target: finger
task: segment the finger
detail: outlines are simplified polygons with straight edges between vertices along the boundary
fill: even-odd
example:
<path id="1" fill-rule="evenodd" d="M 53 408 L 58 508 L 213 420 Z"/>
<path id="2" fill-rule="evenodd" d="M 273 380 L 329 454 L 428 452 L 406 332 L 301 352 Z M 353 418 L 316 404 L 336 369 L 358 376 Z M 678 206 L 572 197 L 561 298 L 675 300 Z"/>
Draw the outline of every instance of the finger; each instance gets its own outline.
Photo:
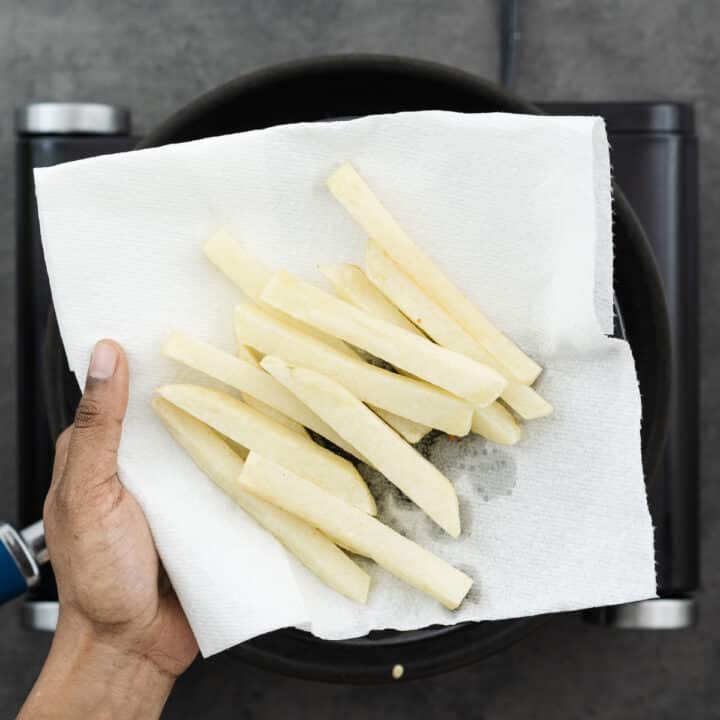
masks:
<path id="1" fill-rule="evenodd" d="M 117 483 L 117 455 L 128 398 L 128 370 L 126 357 L 120 346 L 113 341 L 103 340 L 96 345 L 91 358 L 84 392 L 77 409 L 62 482 L 67 486 L 66 491 L 90 491 L 106 483 Z"/>

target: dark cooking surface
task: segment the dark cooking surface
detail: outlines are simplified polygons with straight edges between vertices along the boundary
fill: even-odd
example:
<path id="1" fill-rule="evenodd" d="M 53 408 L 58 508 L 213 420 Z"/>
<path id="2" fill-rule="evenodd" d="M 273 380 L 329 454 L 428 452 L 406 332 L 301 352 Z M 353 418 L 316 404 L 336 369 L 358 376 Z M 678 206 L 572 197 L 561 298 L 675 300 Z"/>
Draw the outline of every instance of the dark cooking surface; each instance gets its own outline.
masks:
<path id="1" fill-rule="evenodd" d="M 213 3 L 213 8 L 185 5 L 155 23 L 142 4 L 117 6 L 88 1 L 69 3 L 70 17 L 59 17 L 49 3 L 3 3 L 0 9 L 0 49 L 6 70 L 0 77 L 2 90 L 3 198 L 9 197 L 12 167 L 8 149 L 10 107 L 32 97 L 88 97 L 123 102 L 134 107 L 142 131 L 197 93 L 254 66 L 328 50 L 370 49 L 420 55 L 493 75 L 496 53 L 493 11 L 479 3 L 464 1 L 445 6 L 398 1 L 380 22 L 377 3 L 350 2 L 330 15 L 322 2 L 295 13 L 291 2 L 249 3 L 247 12 L 237 12 L 237 3 Z M 707 562 L 704 623 L 700 631 L 670 635 L 607 632 L 585 626 L 572 617 L 554 621 L 517 647 L 482 664 L 415 685 L 377 689 L 325 687 L 280 678 L 219 660 L 200 664 L 179 684 L 167 710 L 167 717 L 334 717 L 451 718 L 604 717 L 710 717 L 720 698 L 712 679 L 717 673 L 718 615 L 713 608 L 720 570 Z M 706 238 L 703 249 L 705 373 L 703 379 L 703 472 L 709 480 L 720 458 L 715 437 L 718 433 L 720 370 L 711 360 L 719 351 L 718 292 L 713 281 L 720 271 L 720 257 L 711 240 L 720 220 L 713 198 L 720 189 L 720 113 L 715 92 L 719 21 L 716 3 L 663 1 L 628 3 L 593 0 L 588 3 L 528 3 L 518 67 L 519 91 L 537 98 L 699 98 L 704 160 Z M 21 631 L 10 607 L 0 612 L 0 714 L 11 717 L 35 675 L 47 646 L 47 639 Z M 3 231 L 0 243 L 0 307 L 5 314 L 0 325 L 0 405 L 5 427 L 12 425 L 12 275 L 10 203 L 0 204 Z M 720 543 L 716 518 L 720 493 L 709 484 L 704 495 L 706 558 L 716 558 Z M 0 443 L 0 486 L 4 507 L 15 508 L 13 442 L 3 436 Z"/>

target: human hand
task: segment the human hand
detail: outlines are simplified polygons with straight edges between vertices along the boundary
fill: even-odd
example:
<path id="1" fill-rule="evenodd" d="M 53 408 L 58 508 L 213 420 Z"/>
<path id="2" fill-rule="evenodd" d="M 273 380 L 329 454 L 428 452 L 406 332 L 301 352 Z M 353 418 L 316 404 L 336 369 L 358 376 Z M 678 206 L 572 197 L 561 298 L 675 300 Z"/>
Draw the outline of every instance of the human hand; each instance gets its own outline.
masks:
<path id="1" fill-rule="evenodd" d="M 159 713 L 176 677 L 188 667 L 197 653 L 197 644 L 178 601 L 162 569 L 147 522 L 138 503 L 124 488 L 117 477 L 117 454 L 128 397 L 128 363 L 120 346 L 110 341 L 100 341 L 93 352 L 84 393 L 73 424 L 58 438 L 52 482 L 45 504 L 44 515 L 47 546 L 57 582 L 60 608 L 58 626 L 49 659 L 20 717 L 72 717 L 81 712 L 96 717 L 150 717 Z M 48 707 L 48 690 L 51 697 L 64 690 L 65 709 Z M 76 685 L 80 675 L 80 698 L 68 697 L 66 684 Z M 31 705 L 38 694 L 44 695 L 42 706 Z M 69 701 L 77 713 L 69 711 Z"/>

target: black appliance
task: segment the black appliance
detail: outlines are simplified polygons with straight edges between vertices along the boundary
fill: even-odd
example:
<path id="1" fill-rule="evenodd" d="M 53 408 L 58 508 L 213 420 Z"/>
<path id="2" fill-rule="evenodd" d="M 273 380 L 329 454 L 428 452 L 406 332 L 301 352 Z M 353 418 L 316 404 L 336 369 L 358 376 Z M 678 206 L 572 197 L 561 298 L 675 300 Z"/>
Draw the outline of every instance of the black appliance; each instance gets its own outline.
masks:
<path id="1" fill-rule="evenodd" d="M 693 593 L 698 587 L 698 502 L 697 169 L 692 107 L 671 103 L 542 104 L 545 112 L 560 114 L 600 114 L 607 120 L 615 176 L 647 232 L 665 287 L 671 335 L 652 257 L 634 213 L 619 191 L 615 191 L 616 301 L 621 333 L 629 339 L 636 357 L 644 403 L 643 455 L 656 534 L 660 599 L 585 612 L 589 620 L 618 627 L 667 629 L 685 627 L 694 623 Z M 53 436 L 70 421 L 79 390 L 68 373 L 51 306 L 38 229 L 30 168 L 134 148 L 127 112 L 106 106 L 48 104 L 20 109 L 17 124 L 17 239 L 19 454 L 20 520 L 24 527 L 39 519 L 50 475 Z M 397 58 L 358 57 L 317 60 L 281 66 L 243 78 L 200 98 L 152 133 L 140 145 L 149 146 L 289 122 L 413 109 L 540 111 L 534 107 L 477 78 L 442 66 Z M 521 636 L 543 619 L 529 618 L 498 622 L 474 623 L 402 633 L 383 632 L 355 641 L 328 643 L 296 630 L 283 630 L 258 638 L 230 652 L 275 671 L 316 679 L 355 682 L 390 680 L 393 665 L 403 665 L 406 679 L 439 672 L 492 654 Z M 55 587 L 50 573 L 44 572 L 22 607 L 27 626 L 51 631 L 57 614 Z M 667 402 L 670 408 L 668 443 L 662 454 Z M 672 365 L 657 360 L 668 351 L 668 338 L 672 348 Z"/>

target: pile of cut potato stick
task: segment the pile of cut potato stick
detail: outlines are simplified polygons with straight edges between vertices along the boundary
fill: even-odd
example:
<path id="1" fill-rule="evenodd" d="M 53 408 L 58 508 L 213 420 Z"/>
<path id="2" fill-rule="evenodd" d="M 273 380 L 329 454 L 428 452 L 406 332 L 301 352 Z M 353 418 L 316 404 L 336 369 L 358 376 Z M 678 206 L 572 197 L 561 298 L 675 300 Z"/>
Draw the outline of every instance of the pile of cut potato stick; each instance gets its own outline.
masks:
<path id="1" fill-rule="evenodd" d="M 271 272 L 223 229 L 214 234 L 203 247 L 208 258 L 253 301 L 236 308 L 234 318 L 238 347 L 235 355 L 178 332 L 168 336 L 163 354 L 240 392 L 240 397 L 197 385 L 168 385 L 160 388 L 152 404 L 165 425 L 202 471 L 329 587 L 358 602 L 366 603 L 371 578 L 345 551 L 368 558 L 451 609 L 458 607 L 474 582 L 470 577 L 378 520 L 374 498 L 352 461 L 313 441 L 307 429 L 380 472 L 454 539 L 461 531 L 457 496 L 451 482 L 413 446 L 433 428 L 458 437 L 474 432 L 495 443 L 514 444 L 522 437 L 518 418 L 528 421 L 551 414 L 552 406 L 531 387 L 542 368 L 490 322 L 406 234 L 349 162 L 329 177 L 328 189 L 368 235 L 365 272 L 353 264 L 320 268 L 337 292 L 337 297 L 283 271 Z M 385 362 L 383 368 L 372 362 L 373 357 Z"/>

